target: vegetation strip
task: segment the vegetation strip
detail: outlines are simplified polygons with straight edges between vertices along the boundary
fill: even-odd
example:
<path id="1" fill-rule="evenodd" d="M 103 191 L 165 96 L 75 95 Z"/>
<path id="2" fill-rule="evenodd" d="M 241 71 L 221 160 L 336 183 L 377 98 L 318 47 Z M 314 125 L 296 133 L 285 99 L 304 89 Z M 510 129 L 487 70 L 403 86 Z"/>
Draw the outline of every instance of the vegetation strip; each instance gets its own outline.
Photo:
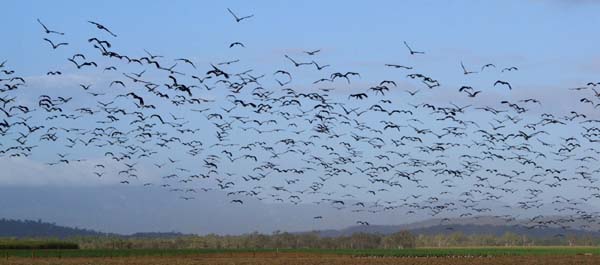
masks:
<path id="1" fill-rule="evenodd" d="M 219 255 L 236 254 L 268 253 L 275 256 L 279 253 L 301 253 L 339 255 L 349 255 L 357 257 L 373 257 L 377 256 L 396 257 L 442 257 L 459 256 L 463 257 L 472 256 L 527 256 L 576 255 L 600 255 L 600 248 L 572 247 L 524 247 L 520 248 L 516 247 L 500 247 L 498 248 L 428 248 L 385 250 L 372 249 L 368 250 L 336 249 L 262 249 L 172 249 L 165 250 L 159 249 L 140 249 L 118 250 L 104 249 L 60 250 L 56 249 L 52 250 L 20 250 L 12 249 L 0 250 L 0 255 L 7 257 L 122 257 L 149 256 L 177 256 L 211 254 Z"/>

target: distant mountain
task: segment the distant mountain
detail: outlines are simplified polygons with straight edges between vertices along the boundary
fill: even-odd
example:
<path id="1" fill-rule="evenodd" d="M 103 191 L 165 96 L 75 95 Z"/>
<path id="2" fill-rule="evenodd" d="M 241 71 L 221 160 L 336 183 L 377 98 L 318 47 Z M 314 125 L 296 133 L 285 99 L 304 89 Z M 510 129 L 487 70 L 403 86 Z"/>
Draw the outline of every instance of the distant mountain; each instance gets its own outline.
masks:
<path id="1" fill-rule="evenodd" d="M 176 232 L 145 232 L 141 233 L 137 233 L 130 235 L 125 236 L 123 237 L 134 238 L 138 238 L 142 239 L 147 238 L 145 239 L 160 238 L 175 238 L 187 236 L 191 236 L 190 235 Z"/>
<path id="2" fill-rule="evenodd" d="M 35 237 L 43 237 L 64 238 L 78 236 L 106 236 L 107 234 L 91 230 L 61 226 L 51 223 L 43 222 L 40 220 L 36 221 L 28 220 L 22 220 L 0 219 L 0 237 L 28 238 Z"/>
<path id="3" fill-rule="evenodd" d="M 489 225 L 467 224 L 455 224 L 453 225 L 439 225 L 417 228 L 410 228 L 403 225 L 382 225 L 360 226 L 355 226 L 340 230 L 331 230 L 319 231 L 319 234 L 324 237 L 330 237 L 349 236 L 355 233 L 390 234 L 403 230 L 407 230 L 416 235 L 425 235 L 448 234 L 459 232 L 465 235 L 489 235 L 500 236 L 509 232 L 515 234 L 524 235 L 535 238 L 540 238 L 553 237 L 559 235 L 572 235 L 581 236 L 588 235 L 597 237 L 600 236 L 600 232 L 593 232 L 582 230 L 569 229 L 565 230 L 558 228 L 542 228 L 530 229 L 521 225 Z"/>
<path id="4" fill-rule="evenodd" d="M 349 236 L 356 233 L 391 234 L 405 229 L 416 235 L 425 235 L 448 234 L 458 232 L 468 235 L 489 235 L 500 236 L 508 232 L 535 238 L 546 238 L 561 235 L 568 235 L 600 237 L 600 233 L 587 230 L 551 228 L 543 228 L 529 229 L 518 222 L 506 223 L 491 217 L 478 217 L 478 218 L 447 220 L 441 223 L 440 219 L 433 219 L 409 224 L 397 225 L 383 225 L 353 226 L 338 230 L 327 230 L 317 231 L 322 237 L 330 237 Z M 93 230 L 67 227 L 41 221 L 0 219 L 0 237 L 28 238 L 39 237 L 64 238 L 84 236 L 113 236 L 127 238 L 177 238 L 191 235 L 175 232 L 149 232 L 126 235 L 99 232 Z"/>
<path id="5" fill-rule="evenodd" d="M 36 237 L 43 238 L 63 238 L 86 236 L 114 236 L 126 238 L 175 238 L 188 235 L 176 232 L 151 232 L 137 233 L 129 235 L 123 235 L 111 233 L 104 233 L 92 230 L 67 227 L 41 221 L 4 219 L 0 219 L 0 237 L 23 238 L 32 238 Z"/>
<path id="6" fill-rule="evenodd" d="M 572 235 L 581 236 L 588 235 L 597 237 L 600 236 L 600 232 L 591 231 L 582 229 L 564 229 L 551 227 L 530 229 L 518 221 L 507 223 L 500 219 L 491 217 L 484 216 L 475 218 L 453 219 L 443 222 L 439 219 L 433 219 L 409 224 L 399 225 L 385 225 L 353 226 L 339 230 L 329 230 L 317 231 L 322 237 L 331 237 L 348 236 L 357 233 L 391 234 L 403 230 L 407 230 L 416 235 L 425 235 L 448 234 L 460 232 L 466 235 L 489 235 L 500 236 L 508 232 L 530 237 L 541 238 L 553 237 L 559 235 Z"/>

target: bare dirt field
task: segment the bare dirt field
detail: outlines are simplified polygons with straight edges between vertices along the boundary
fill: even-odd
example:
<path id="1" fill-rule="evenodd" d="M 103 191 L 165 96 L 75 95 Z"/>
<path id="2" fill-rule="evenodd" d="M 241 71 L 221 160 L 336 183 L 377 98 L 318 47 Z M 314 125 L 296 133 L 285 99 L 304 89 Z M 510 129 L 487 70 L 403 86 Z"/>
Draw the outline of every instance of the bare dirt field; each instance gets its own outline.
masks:
<path id="1" fill-rule="evenodd" d="M 331 264 L 335 265 L 388 264 L 407 265 L 411 264 L 442 265 L 479 265 L 483 264 L 504 265 L 551 265 L 584 264 L 595 265 L 600 264 L 600 256 L 569 255 L 559 256 L 507 256 L 485 257 L 356 257 L 340 255 L 328 255 L 297 253 L 281 253 L 277 254 L 269 253 L 237 253 L 233 254 L 213 254 L 186 256 L 164 257 L 129 257 L 107 258 L 15 258 L 1 259 L 0 264 L 15 265 L 57 265 L 61 264 L 70 265 L 185 265 L 197 264 L 224 265 L 240 264 L 253 265 L 263 264 L 272 265 L 280 264 L 284 265 L 302 265 Z"/>

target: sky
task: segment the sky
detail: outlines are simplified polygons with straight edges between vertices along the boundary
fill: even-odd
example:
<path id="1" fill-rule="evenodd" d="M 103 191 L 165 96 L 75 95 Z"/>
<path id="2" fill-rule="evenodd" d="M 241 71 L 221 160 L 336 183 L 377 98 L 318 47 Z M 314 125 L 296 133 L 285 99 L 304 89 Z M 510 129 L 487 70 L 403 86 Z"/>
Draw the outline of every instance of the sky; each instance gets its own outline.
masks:
<path id="1" fill-rule="evenodd" d="M 543 106 L 533 107 L 524 117 L 533 120 L 542 112 L 567 114 L 573 109 L 587 113 L 590 118 L 597 117 L 597 111 L 576 105 L 580 97 L 567 90 L 597 80 L 600 65 L 599 36 L 594 33 L 599 21 L 600 4 L 594 1 L 575 0 L 523 1 L 378 1 L 374 3 L 359 1 L 95 1 L 8 1 L 3 2 L 0 32 L 3 37 L 0 59 L 29 81 L 18 93 L 19 103 L 36 105 L 40 94 L 65 97 L 79 93 L 81 83 L 93 84 L 93 91 L 103 92 L 111 81 L 122 77 L 121 73 L 93 69 L 73 70 L 68 58 L 78 51 L 91 55 L 94 51 L 86 40 L 95 36 L 108 37 L 86 21 L 100 22 L 118 35 L 110 41 L 123 54 L 145 56 L 144 50 L 170 58 L 190 58 L 202 71 L 178 62 L 177 70 L 203 72 L 211 64 L 239 58 L 241 63 L 230 67 L 231 71 L 253 70 L 258 75 L 264 72 L 270 80 L 276 69 L 296 70 L 283 55 L 307 60 L 302 51 L 321 49 L 318 60 L 341 72 L 356 71 L 362 75 L 351 83 L 337 82 L 331 98 L 344 101 L 348 94 L 362 91 L 385 79 L 395 79 L 403 89 L 416 90 L 420 84 L 404 77 L 405 73 L 383 67 L 386 63 L 410 65 L 436 77 L 444 85 L 434 92 L 410 98 L 400 90 L 390 92 L 390 96 L 405 103 L 429 101 L 439 104 L 453 103 L 464 106 L 473 102 L 464 97 L 451 97 L 461 85 L 469 85 L 486 90 L 476 102 L 481 105 L 497 104 L 499 99 L 516 100 L 531 97 L 542 98 Z M 380 224 L 401 224 L 431 217 L 420 213 L 409 217 L 400 212 L 373 215 L 348 213 L 338 215 L 327 207 L 308 202 L 302 203 L 248 200 L 244 207 L 232 208 L 225 191 L 212 191 L 185 202 L 159 189 L 128 188 L 119 184 L 122 164 L 111 160 L 95 149 L 81 146 L 67 152 L 87 159 L 75 165 L 47 166 L 46 162 L 56 160 L 56 152 L 63 151 L 63 142 L 39 144 L 30 158 L 0 158 L 0 202 L 13 202 L 0 210 L 0 217 L 38 219 L 109 232 L 131 233 L 140 231 L 179 231 L 193 233 L 236 233 L 283 230 L 295 231 L 347 227 L 362 218 Z M 205 150 L 214 142 L 214 131 L 205 127 L 213 123 L 184 107 L 165 105 L 153 100 L 163 114 L 172 113 L 204 128 L 187 138 L 203 140 Z M 151 165 L 160 159 L 142 162 L 136 173 L 146 176 L 144 182 L 160 182 L 162 177 L 173 172 L 174 168 L 157 169 Z M 467 68 L 479 71 L 482 64 L 493 63 L 499 68 L 518 66 L 518 72 L 495 75 L 486 71 L 474 76 L 462 75 L 461 61 Z M 67 34 L 52 39 L 69 42 L 68 46 L 54 50 L 42 39 L 46 36 L 35 19 L 39 19 L 51 28 Z M 314 80 L 320 77 L 317 71 L 294 72 L 295 90 L 308 92 Z M 184 168 L 201 167 L 201 160 L 186 160 L 187 155 L 176 148 L 162 151 L 155 156 L 163 160 L 169 158 L 182 159 Z M 227 172 L 242 176 L 251 165 L 247 160 L 228 164 Z M 226 92 L 217 89 L 199 95 L 220 104 L 227 101 Z M 491 85 L 498 78 L 509 78 L 515 89 L 507 92 Z M 235 139 L 263 139 L 269 137 L 252 135 L 244 130 L 236 130 L 229 137 Z M 96 106 L 96 98 L 75 96 L 71 105 Z M 281 185 L 292 176 L 270 177 L 261 184 L 266 187 Z M 91 171 L 98 162 L 108 167 L 104 178 L 89 177 Z M 573 127 L 553 129 L 553 138 L 571 135 Z M 381 194 L 380 200 L 393 200 L 411 195 L 406 193 Z M 253 14 L 252 18 L 236 23 L 226 8 L 240 15 Z M 411 56 L 404 45 L 405 40 L 414 50 L 425 51 L 425 56 Z M 0 136 L 0 143 L 7 147 L 17 137 L 13 135 Z M 95 126 L 95 120 L 81 120 L 71 123 L 84 127 Z M 489 117 L 473 113 L 472 119 L 487 125 Z M 58 79 L 45 74 L 51 70 L 64 71 L 64 75 Z M 316 224 L 312 219 L 313 215 L 335 216 Z M 33 121 L 51 126 L 52 122 L 34 114 Z M 429 193 L 436 194 L 443 190 L 431 180 Z M 281 162 L 283 166 L 296 166 L 304 163 L 290 159 Z M 377 200 L 358 192 L 355 199 L 372 202 Z M 229 48 L 229 43 L 242 41 L 246 48 Z M 132 72 L 138 68 L 126 64 L 119 71 Z M 577 183 L 563 190 L 575 196 Z M 415 117 L 425 120 L 432 119 L 425 111 Z M 366 155 L 374 155 L 378 150 L 364 149 Z M 502 199 L 515 204 L 517 199 L 507 197 Z M 149 78 L 160 79 L 155 73 L 148 73 Z M 109 194 L 110 200 L 101 200 L 102 194 Z M 568 162 L 563 166 L 573 168 L 577 164 Z M 277 86 L 272 79 L 265 87 Z M 498 163 L 508 171 L 511 165 Z M 469 179 L 456 185 L 470 185 Z M 525 215 L 535 215 L 537 211 L 528 211 Z M 360 107 L 369 106 L 364 103 L 355 103 Z M 343 192 L 332 186 L 330 191 Z M 352 178 L 344 182 L 355 183 Z"/>

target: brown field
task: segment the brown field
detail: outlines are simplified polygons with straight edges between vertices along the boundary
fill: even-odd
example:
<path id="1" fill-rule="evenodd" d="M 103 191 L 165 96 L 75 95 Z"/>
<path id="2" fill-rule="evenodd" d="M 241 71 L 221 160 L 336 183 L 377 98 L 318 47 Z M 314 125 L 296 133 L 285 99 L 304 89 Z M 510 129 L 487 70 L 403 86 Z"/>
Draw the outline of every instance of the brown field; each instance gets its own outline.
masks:
<path id="1" fill-rule="evenodd" d="M 271 253 L 236 253 L 234 254 L 208 254 L 188 256 L 162 257 L 130 257 L 108 258 L 16 258 L 0 259 L 0 264 L 15 265 L 57 265 L 61 264 L 70 265 L 176 265 L 190 265 L 194 264 L 209 265 L 231 265 L 235 264 L 256 265 L 260 264 L 275 265 L 302 265 L 331 264 L 335 265 L 388 264 L 407 265 L 411 264 L 440 265 L 480 265 L 484 264 L 503 265 L 550 265 L 585 264 L 596 265 L 600 264 L 600 256 L 586 256 L 580 255 L 566 256 L 511 256 L 489 257 L 357 257 L 337 255 L 329 255 L 298 253 L 281 253 L 277 254 Z"/>

